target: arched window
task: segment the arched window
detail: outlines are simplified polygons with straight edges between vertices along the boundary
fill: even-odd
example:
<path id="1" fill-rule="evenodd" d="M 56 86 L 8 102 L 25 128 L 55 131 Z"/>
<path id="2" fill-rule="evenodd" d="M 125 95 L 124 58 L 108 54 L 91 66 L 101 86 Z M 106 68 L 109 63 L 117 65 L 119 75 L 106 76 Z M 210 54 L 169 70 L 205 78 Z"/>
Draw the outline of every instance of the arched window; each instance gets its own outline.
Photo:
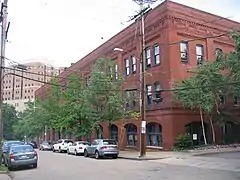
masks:
<path id="1" fill-rule="evenodd" d="M 137 144 L 137 126 L 133 124 L 127 124 L 126 126 L 127 142 L 127 146 L 136 146 Z"/>
<path id="2" fill-rule="evenodd" d="M 101 125 L 97 125 L 99 126 L 96 128 L 96 139 L 102 139 L 103 137 L 103 127 Z"/>
<path id="3" fill-rule="evenodd" d="M 113 139 L 117 141 L 118 141 L 118 127 L 116 125 L 112 124 L 110 127 L 110 131 L 111 139 Z"/>
<path id="4" fill-rule="evenodd" d="M 160 124 L 156 123 L 150 123 L 146 125 L 147 133 L 147 145 L 150 146 L 155 146 L 162 147 L 162 126 Z"/>

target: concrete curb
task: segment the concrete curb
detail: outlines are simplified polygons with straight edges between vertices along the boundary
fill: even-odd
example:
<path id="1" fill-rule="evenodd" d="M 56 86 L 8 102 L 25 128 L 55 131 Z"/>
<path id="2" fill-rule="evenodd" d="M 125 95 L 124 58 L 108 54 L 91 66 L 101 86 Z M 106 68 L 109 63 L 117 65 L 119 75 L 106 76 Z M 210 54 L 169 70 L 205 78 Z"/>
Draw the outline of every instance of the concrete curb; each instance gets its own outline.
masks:
<path id="1" fill-rule="evenodd" d="M 191 155 L 194 156 L 199 156 L 213 154 L 229 153 L 234 152 L 240 152 L 240 148 L 235 150 L 221 151 L 222 150 L 216 151 L 209 151 L 211 152 L 207 151 L 205 152 L 201 152 Z"/>
<path id="2" fill-rule="evenodd" d="M 168 157 L 161 157 L 157 158 L 151 157 L 153 158 L 143 157 L 144 158 L 136 157 L 128 157 L 120 156 L 117 158 L 122 159 L 130 160 L 141 161 L 156 160 L 165 159 L 170 158 L 170 156 Z"/>
<path id="3" fill-rule="evenodd" d="M 7 171 L 0 171 L 0 174 L 9 174 L 9 172 Z"/>

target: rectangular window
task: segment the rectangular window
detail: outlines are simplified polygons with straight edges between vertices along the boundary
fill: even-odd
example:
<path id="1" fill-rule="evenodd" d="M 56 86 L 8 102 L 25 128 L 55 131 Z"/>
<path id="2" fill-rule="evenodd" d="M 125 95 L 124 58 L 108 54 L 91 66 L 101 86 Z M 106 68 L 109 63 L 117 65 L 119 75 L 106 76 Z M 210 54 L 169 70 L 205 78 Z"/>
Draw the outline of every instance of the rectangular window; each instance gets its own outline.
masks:
<path id="1" fill-rule="evenodd" d="M 146 85 L 147 98 L 145 99 L 147 99 L 147 103 L 148 105 L 152 104 L 152 86 L 150 85 Z"/>
<path id="2" fill-rule="evenodd" d="M 131 71 L 134 75 L 136 72 L 136 58 L 133 56 L 131 56 L 131 67 L 132 65 L 131 69 L 132 67 Z"/>
<path id="3" fill-rule="evenodd" d="M 180 52 L 181 62 L 186 63 L 188 62 L 188 42 L 181 42 L 180 45 Z"/>
<path id="4" fill-rule="evenodd" d="M 154 49 L 153 47 L 154 53 L 154 64 L 156 65 L 160 64 L 160 48 L 158 44 L 154 45 Z"/>
<path id="5" fill-rule="evenodd" d="M 236 106 L 239 106 L 240 104 L 240 97 L 236 96 L 234 96 L 234 100 L 233 98 L 234 102 L 235 107 Z"/>
<path id="6" fill-rule="evenodd" d="M 128 108 L 135 108 L 137 105 L 138 100 L 138 96 L 137 93 L 138 93 L 137 89 L 133 89 L 129 90 L 126 90 L 125 93 L 125 107 Z"/>
<path id="7" fill-rule="evenodd" d="M 116 63 L 115 68 L 115 79 L 118 79 L 118 65 Z"/>
<path id="8" fill-rule="evenodd" d="M 129 59 L 125 59 L 124 61 L 125 65 L 125 75 L 128 76 L 129 76 L 130 72 L 129 61 Z"/>
<path id="9" fill-rule="evenodd" d="M 199 65 L 203 64 L 204 58 L 204 49 L 203 45 L 196 45 L 196 55 L 197 65 Z"/>
<path id="10" fill-rule="evenodd" d="M 146 68 L 150 68 L 151 66 L 151 50 L 152 49 L 148 48 L 146 50 Z"/>
<path id="11" fill-rule="evenodd" d="M 160 82 L 155 82 L 154 85 L 154 97 L 153 102 L 157 104 L 158 103 L 162 102 L 161 91 L 162 90 Z"/>

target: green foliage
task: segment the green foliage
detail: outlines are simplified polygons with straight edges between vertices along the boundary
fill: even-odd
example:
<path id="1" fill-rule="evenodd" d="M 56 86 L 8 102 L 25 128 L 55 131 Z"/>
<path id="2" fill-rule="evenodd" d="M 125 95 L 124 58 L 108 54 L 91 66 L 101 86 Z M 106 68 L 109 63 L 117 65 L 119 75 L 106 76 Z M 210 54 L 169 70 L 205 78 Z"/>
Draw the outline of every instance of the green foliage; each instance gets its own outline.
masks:
<path id="1" fill-rule="evenodd" d="M 17 113 L 14 106 L 4 103 L 3 106 L 3 128 L 4 126 L 3 131 L 3 138 L 8 140 L 15 139 L 15 137 L 13 132 L 13 128 L 14 122 L 15 124 L 18 120 Z"/>
<path id="2" fill-rule="evenodd" d="M 183 134 L 179 135 L 176 139 L 176 140 L 174 148 L 176 150 L 182 150 L 191 149 L 192 147 L 192 140 L 190 135 L 186 134 Z"/>
<path id="3" fill-rule="evenodd" d="M 33 108 L 35 107 L 33 102 L 29 102 L 28 101 L 26 110 L 24 110 L 24 112 L 19 115 L 19 119 L 13 126 L 15 136 L 19 138 L 20 139 L 24 139 L 25 134 L 28 137 L 26 138 L 32 139 L 34 138 L 42 132 L 43 132 L 44 126 L 44 120 L 45 114 L 40 110 L 42 109 Z"/>
<path id="4" fill-rule="evenodd" d="M 96 62 L 96 63 L 93 68 L 89 82 L 87 87 L 86 90 L 88 94 L 88 100 L 91 105 L 97 109 L 98 121 L 106 121 L 111 123 L 119 120 L 122 119 L 125 113 L 124 110 L 124 101 L 121 90 L 121 86 L 123 81 L 123 78 L 118 75 L 116 77 L 115 66 L 115 62 L 108 59 L 102 58 Z"/>

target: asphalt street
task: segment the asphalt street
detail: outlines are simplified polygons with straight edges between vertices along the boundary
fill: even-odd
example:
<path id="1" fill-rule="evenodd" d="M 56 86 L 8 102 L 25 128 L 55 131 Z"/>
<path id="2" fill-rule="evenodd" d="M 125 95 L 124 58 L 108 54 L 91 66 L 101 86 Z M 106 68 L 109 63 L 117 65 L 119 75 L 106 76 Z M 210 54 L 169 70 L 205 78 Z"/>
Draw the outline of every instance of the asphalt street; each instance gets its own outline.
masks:
<path id="1" fill-rule="evenodd" d="M 83 180 L 102 179 L 127 180 L 129 179 L 134 180 L 157 180 L 161 179 L 168 180 L 210 180 L 214 179 L 223 180 L 240 180 L 240 171 L 223 170 L 203 168 L 196 167 L 185 165 L 172 164 L 164 162 L 154 161 L 138 161 L 119 159 L 114 160 L 112 159 L 105 159 L 97 160 L 92 158 L 88 158 L 56 153 L 50 152 L 41 151 L 39 154 L 39 165 L 37 169 L 32 169 L 16 170 L 11 172 L 11 173 L 15 180 L 41 180 L 45 179 L 66 180 L 70 179 L 73 180 L 85 179 Z"/>

